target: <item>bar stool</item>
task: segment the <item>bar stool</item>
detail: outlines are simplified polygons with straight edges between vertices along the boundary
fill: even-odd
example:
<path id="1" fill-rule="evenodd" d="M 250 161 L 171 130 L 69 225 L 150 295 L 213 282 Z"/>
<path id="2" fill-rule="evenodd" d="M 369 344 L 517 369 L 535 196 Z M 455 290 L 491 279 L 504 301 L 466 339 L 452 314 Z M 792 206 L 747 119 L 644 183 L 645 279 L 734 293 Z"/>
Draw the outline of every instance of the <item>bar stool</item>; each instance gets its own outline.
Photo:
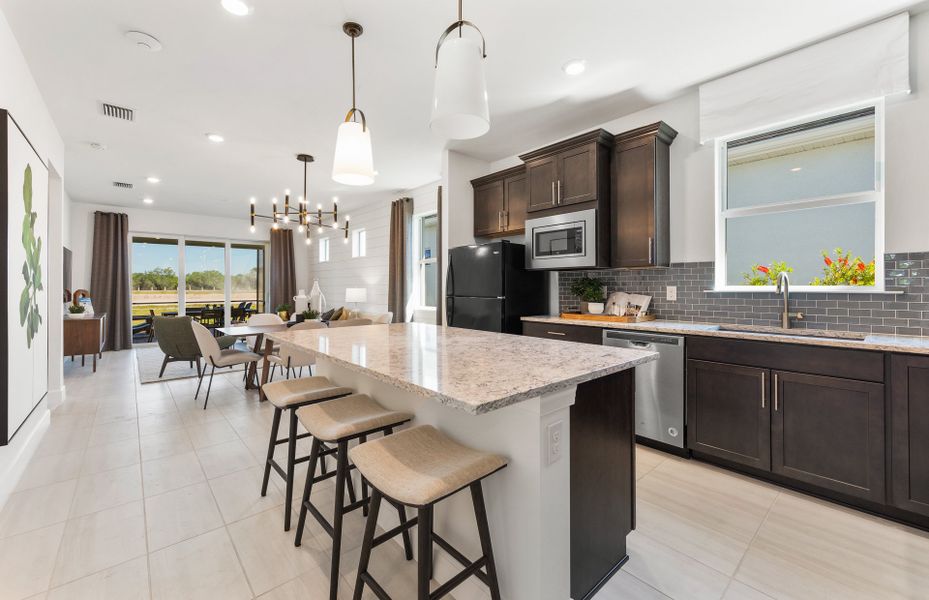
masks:
<path id="1" fill-rule="evenodd" d="M 455 442 L 432 426 L 420 426 L 357 446 L 349 452 L 352 461 L 373 489 L 354 591 L 354 600 L 361 599 L 365 584 L 382 600 L 390 600 L 390 596 L 374 579 L 368 569 L 372 549 L 418 524 L 417 556 L 418 560 L 417 600 L 431 600 L 442 598 L 471 576 L 475 576 L 488 586 L 493 600 L 500 600 L 500 595 L 481 483 L 483 479 L 505 467 L 507 463 L 503 457 L 478 451 Z M 466 488 L 470 488 L 483 556 L 472 562 L 433 531 L 434 504 Z M 392 503 L 417 508 L 417 517 L 379 536 L 374 535 L 382 498 Z M 433 568 L 433 542 L 450 554 L 465 568 L 430 594 L 430 586 Z"/>
<path id="2" fill-rule="evenodd" d="M 344 504 L 345 483 L 351 481 L 350 473 L 356 466 L 349 464 L 348 443 L 357 439 L 363 444 L 369 435 L 380 433 L 390 437 L 394 428 L 410 421 L 413 417 L 410 413 L 390 411 L 364 394 L 355 394 L 341 398 L 303 407 L 297 410 L 297 417 L 313 437 L 308 474 L 301 506 L 295 540 L 295 546 L 300 546 L 308 512 L 312 514 L 333 541 L 331 556 L 330 587 L 330 600 L 337 600 L 338 591 L 343 515 L 363 507 L 366 515 L 368 502 L 367 485 L 363 483 L 361 499 L 356 501 L 352 496 L 348 505 Z M 333 520 L 331 525 L 311 501 L 312 485 L 333 476 L 336 476 Z M 408 530 L 405 508 L 398 504 L 397 508 L 401 525 L 397 532 L 402 531 L 407 560 L 412 560 L 412 546 Z M 336 454 L 337 463 L 336 472 L 315 476 L 315 467 L 320 458 Z M 324 442 L 335 444 L 335 448 L 325 449 Z"/>
<path id="3" fill-rule="evenodd" d="M 294 470 L 296 465 L 310 460 L 309 456 L 296 458 L 296 445 L 298 440 L 309 437 L 309 433 L 297 435 L 297 419 L 296 412 L 300 407 L 352 394 L 354 389 L 335 385 L 327 378 L 320 375 L 306 378 L 284 380 L 265 384 L 262 388 L 263 393 L 274 408 L 274 413 L 261 491 L 261 497 L 266 496 L 272 467 L 284 480 L 286 485 L 286 499 L 284 519 L 284 529 L 289 532 L 291 523 L 291 509 L 294 480 Z M 290 410 L 288 437 L 277 440 L 283 410 Z M 274 459 L 275 446 L 288 443 L 286 464 L 283 468 Z M 325 462 L 322 468 L 325 472 Z"/>

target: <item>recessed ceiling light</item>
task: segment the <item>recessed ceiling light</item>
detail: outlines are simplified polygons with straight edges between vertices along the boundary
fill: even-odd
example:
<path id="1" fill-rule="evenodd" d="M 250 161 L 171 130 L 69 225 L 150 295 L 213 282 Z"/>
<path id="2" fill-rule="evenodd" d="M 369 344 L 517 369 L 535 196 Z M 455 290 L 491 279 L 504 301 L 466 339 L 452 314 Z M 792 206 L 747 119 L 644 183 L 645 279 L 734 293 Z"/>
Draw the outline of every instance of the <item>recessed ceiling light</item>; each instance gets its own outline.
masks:
<path id="1" fill-rule="evenodd" d="M 562 68 L 565 73 L 570 76 L 574 76 L 582 74 L 586 69 L 586 60 L 580 59 L 575 59 L 565 63 Z"/>
<path id="2" fill-rule="evenodd" d="M 146 204 L 153 204 L 153 199 L 149 197 L 147 197 L 143 199 L 143 202 Z"/>
<path id="3" fill-rule="evenodd" d="M 224 142 L 224 137 L 221 135 L 217 133 L 207 133 L 206 136 L 210 141 L 216 143 L 220 143 Z"/>
<path id="4" fill-rule="evenodd" d="M 791 172 L 798 172 L 802 170 L 802 167 L 795 167 L 790 169 Z"/>
<path id="5" fill-rule="evenodd" d="M 148 178 L 147 176 L 147 181 L 152 184 L 155 184 L 160 183 L 161 179 L 155 176 L 149 176 Z"/>
<path id="6" fill-rule="evenodd" d="M 234 15 L 239 16 L 246 16 L 251 12 L 251 8 L 242 0 L 222 0 L 221 4 L 225 10 Z"/>
<path id="7" fill-rule="evenodd" d="M 106 148 L 108 147 L 104 144 L 96 142 L 89 142 L 89 147 L 94 150 L 100 151 L 108 149 Z"/>

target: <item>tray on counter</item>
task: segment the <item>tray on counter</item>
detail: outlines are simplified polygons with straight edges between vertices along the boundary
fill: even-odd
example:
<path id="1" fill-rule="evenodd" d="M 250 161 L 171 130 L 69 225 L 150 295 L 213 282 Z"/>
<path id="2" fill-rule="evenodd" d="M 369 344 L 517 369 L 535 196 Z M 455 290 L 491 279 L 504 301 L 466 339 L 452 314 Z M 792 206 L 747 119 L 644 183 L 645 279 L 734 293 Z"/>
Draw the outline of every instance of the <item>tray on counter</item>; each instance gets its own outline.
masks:
<path id="1" fill-rule="evenodd" d="M 564 312 L 559 315 L 563 319 L 599 321 L 630 323 L 646 322 L 656 320 L 656 315 L 652 314 L 648 314 L 643 316 L 619 316 L 600 314 L 601 315 L 573 312 Z"/>

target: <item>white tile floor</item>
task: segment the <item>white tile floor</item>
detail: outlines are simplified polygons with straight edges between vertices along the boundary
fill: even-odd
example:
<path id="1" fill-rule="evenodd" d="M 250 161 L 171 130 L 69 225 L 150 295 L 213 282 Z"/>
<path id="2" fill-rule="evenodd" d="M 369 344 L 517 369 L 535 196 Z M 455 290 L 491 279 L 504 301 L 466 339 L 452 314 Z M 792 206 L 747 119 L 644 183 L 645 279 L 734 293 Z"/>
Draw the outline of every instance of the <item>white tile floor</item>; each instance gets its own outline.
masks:
<path id="1" fill-rule="evenodd" d="M 245 393 L 238 375 L 218 377 L 206 412 L 193 402 L 194 379 L 139 386 L 132 352 L 107 353 L 96 374 L 66 362 L 67 403 L 53 412 L 52 424 L 26 474 L 0 516 L 0 600 L 53 599 L 323 599 L 328 588 L 329 540 L 312 522 L 302 547 L 297 549 L 282 528 L 283 496 L 279 477 L 264 499 L 258 494 L 271 414 L 268 405 L 258 405 L 256 393 Z M 630 561 L 597 597 L 603 600 L 700 599 L 752 600 L 770 598 L 824 599 L 929 598 L 929 534 L 855 512 L 711 467 L 642 448 L 638 450 L 638 529 L 629 537 Z M 389 545 L 377 549 L 372 565 L 376 576 L 398 600 L 412 597 L 414 566 L 405 562 L 399 549 Z M 349 517 L 342 566 L 342 592 L 349 598 L 363 525 L 359 513 Z M 322 487 L 322 504 L 332 490 Z"/>

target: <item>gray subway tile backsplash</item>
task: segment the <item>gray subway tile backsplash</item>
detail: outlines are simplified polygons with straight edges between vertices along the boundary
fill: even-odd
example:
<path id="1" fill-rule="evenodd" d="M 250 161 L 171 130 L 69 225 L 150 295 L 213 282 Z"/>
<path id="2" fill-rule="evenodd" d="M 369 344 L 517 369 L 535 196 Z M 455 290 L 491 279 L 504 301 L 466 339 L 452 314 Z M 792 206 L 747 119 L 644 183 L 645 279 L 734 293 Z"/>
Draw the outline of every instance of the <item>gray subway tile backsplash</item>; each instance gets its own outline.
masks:
<path id="1" fill-rule="evenodd" d="M 778 326 L 780 322 L 780 297 L 771 292 L 711 292 L 714 282 L 713 262 L 673 263 L 669 268 L 569 271 L 559 272 L 559 302 L 563 313 L 579 309 L 579 300 L 570 293 L 571 282 L 583 276 L 599 277 L 607 286 L 609 292 L 622 291 L 653 296 L 651 311 L 660 318 L 682 321 Z M 886 289 L 903 294 L 874 293 L 870 294 L 808 293 L 799 292 L 791 294 L 791 311 L 802 311 L 807 318 L 803 321 L 793 321 L 796 327 L 853 331 L 876 334 L 929 335 L 929 252 L 885 254 Z M 678 297 L 677 302 L 668 302 L 665 297 L 667 285 L 677 285 Z"/>

